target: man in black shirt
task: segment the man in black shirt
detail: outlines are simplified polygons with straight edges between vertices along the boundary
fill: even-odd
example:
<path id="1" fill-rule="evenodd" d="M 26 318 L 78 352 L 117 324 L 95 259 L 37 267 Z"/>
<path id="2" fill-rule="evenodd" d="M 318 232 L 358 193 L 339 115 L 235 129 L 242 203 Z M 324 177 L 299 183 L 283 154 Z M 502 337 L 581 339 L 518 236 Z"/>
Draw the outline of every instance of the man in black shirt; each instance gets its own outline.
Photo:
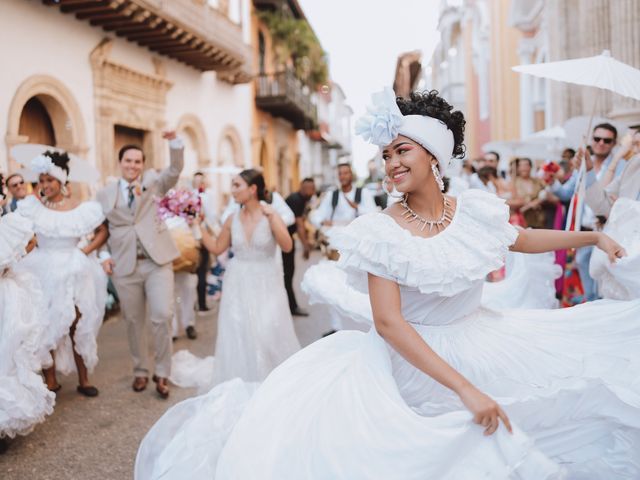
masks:
<path id="1" fill-rule="evenodd" d="M 291 194 L 286 198 L 286 202 L 293 212 L 295 216 L 295 224 L 290 225 L 288 229 L 291 236 L 296 232 L 303 246 L 303 258 L 308 260 L 310 252 L 310 246 L 305 225 L 306 208 L 309 201 L 315 193 L 315 185 L 313 179 L 309 178 L 305 178 L 301 183 L 299 191 Z M 282 253 L 284 277 L 285 286 L 288 297 L 290 309 L 292 315 L 301 316 L 308 316 L 307 312 L 299 308 L 295 296 L 292 284 L 295 267 L 295 240 L 294 247 L 289 253 Z"/>

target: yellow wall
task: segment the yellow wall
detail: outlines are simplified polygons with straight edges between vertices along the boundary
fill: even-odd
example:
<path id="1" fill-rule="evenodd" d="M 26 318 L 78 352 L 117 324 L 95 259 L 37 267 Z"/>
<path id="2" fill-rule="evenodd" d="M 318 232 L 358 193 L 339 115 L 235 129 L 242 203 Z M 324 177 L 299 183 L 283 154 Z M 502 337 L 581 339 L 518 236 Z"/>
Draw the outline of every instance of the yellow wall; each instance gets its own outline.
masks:
<path id="1" fill-rule="evenodd" d="M 289 124 L 256 107 L 253 102 L 252 123 L 252 162 L 255 167 L 262 166 L 267 186 L 270 190 L 275 189 L 285 196 L 297 188 L 299 173 L 297 169 L 298 142 L 295 129 Z M 259 72 L 259 50 L 258 33 L 262 32 L 265 39 L 266 52 L 265 59 L 265 73 L 274 73 L 276 69 L 272 39 L 267 28 L 257 16 L 255 8 L 252 7 L 251 19 L 254 71 Z M 283 148 L 287 150 L 288 165 L 285 182 L 281 181 L 281 176 L 278 170 L 278 155 Z M 254 98 L 256 86 L 253 82 Z"/>
<path id="2" fill-rule="evenodd" d="M 519 64 L 518 51 L 518 43 L 521 36 L 518 30 L 507 25 L 511 0 L 490 0 L 491 22 L 491 62 L 490 66 L 491 116 L 491 140 L 505 140 L 518 139 L 520 135 L 520 128 L 519 81 L 518 74 L 510 68 Z"/>

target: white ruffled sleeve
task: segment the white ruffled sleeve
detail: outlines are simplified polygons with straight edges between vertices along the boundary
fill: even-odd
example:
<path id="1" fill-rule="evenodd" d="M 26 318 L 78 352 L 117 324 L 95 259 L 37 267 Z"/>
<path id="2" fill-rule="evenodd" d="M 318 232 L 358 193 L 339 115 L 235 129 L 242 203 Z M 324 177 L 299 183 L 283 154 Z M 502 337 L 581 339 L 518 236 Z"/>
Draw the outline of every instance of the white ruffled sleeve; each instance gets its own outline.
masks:
<path id="1" fill-rule="evenodd" d="M 34 235 L 32 223 L 30 220 L 14 212 L 6 215 L 0 218 L 0 271 L 17 261 L 26 254 L 25 248 Z"/>
<path id="2" fill-rule="evenodd" d="M 348 226 L 340 229 L 333 229 L 330 233 L 331 244 L 340 252 L 338 266 L 346 271 L 349 283 L 360 291 L 367 291 L 366 273 L 369 273 L 396 281 L 398 284 L 418 289 L 422 292 L 451 296 L 470 288 L 492 271 L 502 267 L 508 248 L 517 240 L 518 230 L 508 223 L 509 209 L 503 200 L 492 194 L 477 190 L 468 190 L 458 197 L 457 209 L 452 222 L 445 230 L 431 238 L 416 237 L 396 223 L 394 219 L 384 213 L 372 213 L 358 218 Z"/>

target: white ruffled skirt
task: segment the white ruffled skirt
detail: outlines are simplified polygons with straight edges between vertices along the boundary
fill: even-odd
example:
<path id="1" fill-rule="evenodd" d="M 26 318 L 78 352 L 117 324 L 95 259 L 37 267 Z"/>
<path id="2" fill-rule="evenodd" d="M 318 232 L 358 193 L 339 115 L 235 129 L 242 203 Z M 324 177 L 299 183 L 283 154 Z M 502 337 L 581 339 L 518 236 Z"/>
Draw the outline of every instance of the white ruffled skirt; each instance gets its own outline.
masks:
<path id="1" fill-rule="evenodd" d="M 63 374 L 69 374 L 76 371 L 71 338 L 69 334 L 71 326 L 76 319 L 76 307 L 81 316 L 77 324 L 74 337 L 76 351 L 81 355 L 88 370 L 92 372 L 98 362 L 97 347 L 97 336 L 103 321 L 107 294 L 107 278 L 95 256 L 86 256 L 79 248 L 37 248 L 21 261 L 20 267 L 36 275 L 41 285 L 46 308 L 46 322 L 47 326 L 43 343 L 53 347 L 55 359 L 56 369 Z"/>
<path id="2" fill-rule="evenodd" d="M 8 271 L 0 275 L 0 438 L 6 436 L 12 438 L 16 435 L 26 435 L 48 415 L 52 413 L 56 395 L 48 390 L 39 372 L 41 368 L 51 363 L 51 357 L 47 348 L 43 348 L 45 326 L 44 319 L 44 306 L 41 301 L 42 293 L 33 277 L 24 272 L 18 273 Z"/>
<path id="3" fill-rule="evenodd" d="M 468 379 L 503 405 L 516 429 L 511 436 L 503 427 L 487 438 L 455 394 L 410 365 L 375 333 L 341 332 L 316 342 L 295 355 L 275 370 L 252 396 L 252 388 L 239 381 L 222 383 L 207 394 L 176 405 L 163 416 L 143 440 L 136 461 L 136 479 L 289 480 L 310 479 L 376 480 L 381 479 L 415 480 L 543 479 L 640 479 L 640 302 L 601 301 L 562 310 L 508 310 L 500 313 L 482 308 L 453 324 L 442 326 L 413 325 L 432 348 Z"/>

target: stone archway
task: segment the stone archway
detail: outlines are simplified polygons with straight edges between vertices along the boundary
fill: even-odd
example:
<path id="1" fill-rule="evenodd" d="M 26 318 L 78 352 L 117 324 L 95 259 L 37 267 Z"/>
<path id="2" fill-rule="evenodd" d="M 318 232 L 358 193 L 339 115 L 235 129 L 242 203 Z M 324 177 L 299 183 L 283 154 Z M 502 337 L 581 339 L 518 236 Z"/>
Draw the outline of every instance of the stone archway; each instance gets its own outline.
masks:
<path id="1" fill-rule="evenodd" d="M 25 80 L 18 88 L 10 104 L 5 141 L 7 149 L 7 157 L 10 161 L 9 168 L 13 171 L 17 166 L 10 157 L 10 150 L 14 145 L 30 142 L 29 137 L 20 134 L 20 120 L 27 102 L 35 98 L 43 105 L 50 119 L 54 134 L 56 146 L 84 158 L 89 150 L 86 140 L 86 131 L 81 111 L 78 104 L 70 91 L 59 79 L 46 75 L 34 75 Z"/>
<path id="2" fill-rule="evenodd" d="M 176 130 L 184 134 L 188 140 L 186 148 L 192 152 L 185 151 L 185 173 L 193 174 L 197 170 L 201 170 L 207 167 L 211 166 L 211 160 L 209 152 L 208 142 L 203 124 L 197 116 L 193 114 L 187 113 L 180 117 Z M 195 161 L 188 161 L 189 153 L 195 157 Z M 193 165 L 186 165 L 190 163 Z"/>

